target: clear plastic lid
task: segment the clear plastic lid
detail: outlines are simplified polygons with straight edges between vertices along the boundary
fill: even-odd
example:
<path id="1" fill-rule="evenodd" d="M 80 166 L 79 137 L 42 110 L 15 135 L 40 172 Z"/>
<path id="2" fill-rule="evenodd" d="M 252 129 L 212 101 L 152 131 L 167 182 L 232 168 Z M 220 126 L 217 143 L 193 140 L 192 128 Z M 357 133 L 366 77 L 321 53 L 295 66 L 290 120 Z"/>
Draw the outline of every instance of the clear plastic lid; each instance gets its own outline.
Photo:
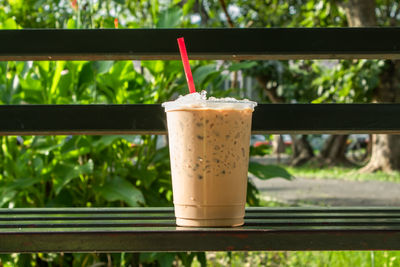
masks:
<path id="1" fill-rule="evenodd" d="M 211 97 L 207 99 L 206 95 L 206 91 L 201 91 L 201 93 L 197 93 L 188 94 L 184 96 L 180 96 L 177 100 L 163 103 L 162 105 L 165 109 L 166 112 L 174 110 L 191 109 L 238 109 L 240 110 L 245 109 L 249 109 L 254 110 L 254 107 L 258 105 L 256 102 L 245 99 L 241 100 L 237 100 L 229 97 L 225 98 L 219 98 Z"/>

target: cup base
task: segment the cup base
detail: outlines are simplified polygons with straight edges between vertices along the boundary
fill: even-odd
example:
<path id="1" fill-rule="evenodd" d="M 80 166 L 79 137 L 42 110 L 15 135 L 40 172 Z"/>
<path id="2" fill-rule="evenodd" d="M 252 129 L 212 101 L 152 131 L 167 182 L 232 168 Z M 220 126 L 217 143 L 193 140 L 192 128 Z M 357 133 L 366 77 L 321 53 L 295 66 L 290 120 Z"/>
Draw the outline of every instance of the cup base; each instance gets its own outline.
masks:
<path id="1" fill-rule="evenodd" d="M 244 224 L 244 219 L 242 218 L 221 219 L 194 219 L 180 218 L 176 218 L 176 223 L 178 226 L 187 227 L 224 227 L 222 226 L 229 227 L 236 227 L 240 226 Z"/>

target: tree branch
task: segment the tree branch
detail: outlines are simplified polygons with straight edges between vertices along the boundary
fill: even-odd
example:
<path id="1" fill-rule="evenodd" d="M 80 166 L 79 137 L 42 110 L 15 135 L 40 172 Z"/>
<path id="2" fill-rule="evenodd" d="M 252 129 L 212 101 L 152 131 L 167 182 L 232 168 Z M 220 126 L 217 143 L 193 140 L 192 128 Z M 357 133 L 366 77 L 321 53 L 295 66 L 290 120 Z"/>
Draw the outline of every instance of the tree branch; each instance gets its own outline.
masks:
<path id="1" fill-rule="evenodd" d="M 198 10 L 199 14 L 201 18 L 201 24 L 203 25 L 207 25 L 209 18 L 210 18 L 208 12 L 207 14 L 207 10 L 204 7 L 202 3 L 204 2 L 200 1 L 196 1 L 193 8 L 194 10 Z"/>
<path id="2" fill-rule="evenodd" d="M 227 10 L 226 4 L 224 0 L 219 0 L 220 3 L 224 13 L 227 19 L 227 21 L 230 27 L 233 28 L 234 28 L 234 25 L 232 20 Z"/>
<path id="3" fill-rule="evenodd" d="M 267 96 L 272 103 L 285 103 L 285 99 L 282 97 L 278 96 L 277 91 L 278 86 L 275 86 L 271 88 L 267 88 L 266 84 L 268 80 L 268 77 L 264 76 L 256 76 L 256 79 L 259 84 L 264 90 L 266 92 Z"/>
<path id="4" fill-rule="evenodd" d="M 397 16 L 399 15 L 400 11 L 400 3 L 397 3 L 397 6 L 393 17 L 390 17 L 390 25 L 392 26 L 396 26 Z"/>

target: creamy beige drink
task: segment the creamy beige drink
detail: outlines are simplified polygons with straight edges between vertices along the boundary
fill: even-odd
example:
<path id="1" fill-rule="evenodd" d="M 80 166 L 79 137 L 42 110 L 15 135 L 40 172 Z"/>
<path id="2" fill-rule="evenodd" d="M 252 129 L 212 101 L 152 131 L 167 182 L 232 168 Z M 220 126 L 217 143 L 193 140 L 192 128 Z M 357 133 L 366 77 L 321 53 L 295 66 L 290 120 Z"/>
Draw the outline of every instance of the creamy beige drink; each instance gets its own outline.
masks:
<path id="1" fill-rule="evenodd" d="M 204 95 L 196 93 L 174 102 L 163 103 L 167 112 L 167 116 L 174 203 L 177 226 L 238 226 L 243 224 L 244 210 L 246 198 L 250 135 L 252 112 L 256 103 L 248 101 L 239 101 L 232 99 L 214 99 L 206 100 Z"/>

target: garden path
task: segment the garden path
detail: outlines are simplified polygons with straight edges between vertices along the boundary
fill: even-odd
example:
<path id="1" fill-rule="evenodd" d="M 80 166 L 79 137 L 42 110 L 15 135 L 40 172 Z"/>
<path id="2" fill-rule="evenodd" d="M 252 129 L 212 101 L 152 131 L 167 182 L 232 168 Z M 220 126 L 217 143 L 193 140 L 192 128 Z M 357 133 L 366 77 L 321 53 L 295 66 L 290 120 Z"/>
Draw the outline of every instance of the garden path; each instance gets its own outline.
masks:
<path id="1" fill-rule="evenodd" d="M 400 206 L 400 183 L 379 181 L 349 181 L 341 179 L 314 179 L 297 177 L 291 181 L 279 178 L 275 178 L 265 181 L 253 178 L 254 183 L 260 191 L 261 195 L 264 200 L 274 200 L 289 204 L 332 206 Z M 261 162 L 260 159 L 251 159 L 266 164 L 265 157 Z M 281 162 L 284 163 L 288 160 L 284 157 Z M 276 164 L 276 160 L 270 160 L 272 164 Z"/>
<path id="2" fill-rule="evenodd" d="M 400 183 L 373 181 L 350 181 L 330 179 L 312 179 L 296 178 L 291 181 L 279 178 L 276 178 L 264 181 L 257 179 L 253 180 L 260 191 L 263 199 L 270 200 L 270 199 L 290 204 L 297 204 L 329 206 L 400 206 Z"/>

